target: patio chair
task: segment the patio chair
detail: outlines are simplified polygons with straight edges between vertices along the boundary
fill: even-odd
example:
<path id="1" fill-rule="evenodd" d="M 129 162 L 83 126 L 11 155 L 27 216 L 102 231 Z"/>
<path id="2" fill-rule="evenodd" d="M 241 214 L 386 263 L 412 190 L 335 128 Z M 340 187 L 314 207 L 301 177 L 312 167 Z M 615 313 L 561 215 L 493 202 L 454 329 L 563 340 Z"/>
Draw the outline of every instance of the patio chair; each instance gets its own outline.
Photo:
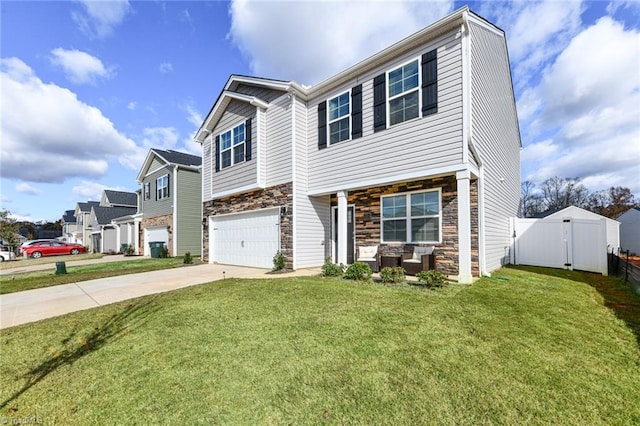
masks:
<path id="1" fill-rule="evenodd" d="M 364 246 L 358 247 L 358 256 L 356 260 L 359 262 L 364 262 L 368 264 L 373 272 L 379 272 L 379 261 L 378 244 L 373 246 Z"/>
<path id="2" fill-rule="evenodd" d="M 408 257 L 402 261 L 402 265 L 405 270 L 407 275 L 415 275 L 419 272 L 435 269 L 435 255 L 433 254 L 434 248 L 433 246 L 427 247 L 415 246 L 412 254 L 406 253 L 404 257 Z"/>

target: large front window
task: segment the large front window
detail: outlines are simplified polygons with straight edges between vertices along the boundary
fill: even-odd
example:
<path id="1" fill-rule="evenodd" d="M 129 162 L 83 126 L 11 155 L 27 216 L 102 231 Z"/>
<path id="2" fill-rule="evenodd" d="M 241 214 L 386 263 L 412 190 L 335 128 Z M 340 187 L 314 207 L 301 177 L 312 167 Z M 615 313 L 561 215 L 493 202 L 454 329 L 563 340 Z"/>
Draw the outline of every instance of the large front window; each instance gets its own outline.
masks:
<path id="1" fill-rule="evenodd" d="M 419 72 L 418 59 L 407 64 L 388 72 L 389 118 L 390 126 L 399 123 L 415 118 L 419 117 Z"/>
<path id="2" fill-rule="evenodd" d="M 329 143 L 332 144 L 346 140 L 348 140 L 350 136 L 350 96 L 348 91 L 342 94 L 329 100 L 328 105 L 329 139 Z"/>
<path id="3" fill-rule="evenodd" d="M 157 179 L 156 182 L 157 193 L 156 196 L 157 200 L 162 200 L 160 199 L 168 198 L 169 194 L 168 177 L 168 175 L 165 175 Z"/>
<path id="4" fill-rule="evenodd" d="M 230 130 L 225 132 L 220 135 L 220 168 L 222 169 L 238 163 L 245 162 L 245 125 L 244 123 Z"/>
<path id="5" fill-rule="evenodd" d="M 440 241 L 440 223 L 441 215 L 439 190 L 430 190 L 432 191 L 416 192 L 382 197 L 382 242 L 435 243 Z"/>

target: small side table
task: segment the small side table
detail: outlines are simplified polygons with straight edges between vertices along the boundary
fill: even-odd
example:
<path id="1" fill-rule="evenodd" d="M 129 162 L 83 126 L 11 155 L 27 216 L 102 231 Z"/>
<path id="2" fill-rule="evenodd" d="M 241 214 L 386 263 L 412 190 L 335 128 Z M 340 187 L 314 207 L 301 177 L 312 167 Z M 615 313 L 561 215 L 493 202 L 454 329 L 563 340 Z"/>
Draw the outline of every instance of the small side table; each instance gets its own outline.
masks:
<path id="1" fill-rule="evenodd" d="M 399 255 L 382 255 L 380 261 L 381 265 L 381 269 L 385 267 L 398 267 L 402 266 L 402 257 Z"/>

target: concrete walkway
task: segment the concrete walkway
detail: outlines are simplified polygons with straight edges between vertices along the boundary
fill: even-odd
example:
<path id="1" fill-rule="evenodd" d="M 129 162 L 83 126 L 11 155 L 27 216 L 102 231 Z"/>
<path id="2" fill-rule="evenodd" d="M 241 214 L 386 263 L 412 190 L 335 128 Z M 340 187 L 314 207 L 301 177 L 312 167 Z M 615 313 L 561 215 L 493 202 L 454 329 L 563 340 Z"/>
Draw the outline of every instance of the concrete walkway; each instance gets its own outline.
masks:
<path id="1" fill-rule="evenodd" d="M 299 276 L 311 276 L 320 274 L 320 268 L 303 269 L 283 274 L 268 274 L 269 270 L 225 265 L 203 264 L 149 272 L 112 277 L 0 295 L 0 329 L 3 329 L 43 319 L 139 297 L 223 279 L 238 278 L 285 278 Z"/>

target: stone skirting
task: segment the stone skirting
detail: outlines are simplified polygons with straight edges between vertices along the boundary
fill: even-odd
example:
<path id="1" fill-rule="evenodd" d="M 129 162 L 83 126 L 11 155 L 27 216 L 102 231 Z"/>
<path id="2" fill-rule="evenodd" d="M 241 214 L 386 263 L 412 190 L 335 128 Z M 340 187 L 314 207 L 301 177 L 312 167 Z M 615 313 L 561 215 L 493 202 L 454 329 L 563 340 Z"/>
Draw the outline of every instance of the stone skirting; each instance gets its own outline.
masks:
<path id="1" fill-rule="evenodd" d="M 173 215 L 171 214 L 149 218 L 144 218 L 141 220 L 139 233 L 140 245 L 139 244 L 141 254 L 145 253 L 144 252 L 144 248 L 146 243 L 144 240 L 144 229 L 149 228 L 155 227 L 166 226 L 168 230 L 168 238 L 167 247 L 169 251 L 169 256 L 174 256 L 173 251 Z"/>
<path id="2" fill-rule="evenodd" d="M 267 208 L 280 207 L 286 207 L 286 213 L 280 216 L 280 243 L 281 251 L 284 255 L 286 260 L 286 268 L 292 269 L 293 265 L 293 230 L 292 226 L 293 222 L 292 193 L 293 183 L 289 183 L 275 186 L 263 189 L 207 201 L 203 203 L 203 217 L 208 218 L 215 215 L 221 214 L 238 213 Z M 209 230 L 208 228 L 203 231 L 203 248 L 202 259 L 209 262 Z"/>
<path id="3" fill-rule="evenodd" d="M 382 186 L 367 189 L 348 191 L 348 204 L 355 204 L 355 232 L 356 246 L 381 245 L 381 196 L 397 194 L 414 191 L 441 188 L 442 200 L 442 243 L 435 245 L 436 269 L 447 275 L 457 276 L 459 272 L 458 247 L 457 181 L 454 175 L 429 179 Z M 471 268 L 473 276 L 479 276 L 478 201 L 477 180 L 472 180 L 470 184 L 471 220 Z M 384 244 L 383 251 L 400 253 L 405 249 L 404 244 L 398 243 Z M 337 198 L 334 194 L 331 199 L 331 206 L 337 205 Z"/>

